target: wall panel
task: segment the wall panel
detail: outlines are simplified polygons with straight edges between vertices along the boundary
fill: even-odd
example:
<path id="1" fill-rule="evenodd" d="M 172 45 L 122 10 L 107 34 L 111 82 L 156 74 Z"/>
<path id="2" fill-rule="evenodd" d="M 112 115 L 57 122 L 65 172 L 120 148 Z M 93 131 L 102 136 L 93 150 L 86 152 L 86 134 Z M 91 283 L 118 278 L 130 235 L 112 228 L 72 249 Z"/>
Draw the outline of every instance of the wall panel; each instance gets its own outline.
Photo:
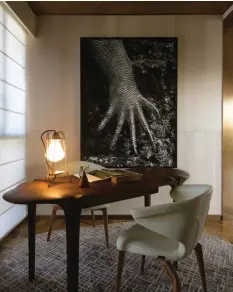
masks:
<path id="1" fill-rule="evenodd" d="M 221 204 L 222 187 L 221 174 L 221 139 L 222 125 L 221 121 L 222 113 L 221 107 L 222 97 L 222 18 L 218 16 L 42 16 L 40 20 L 38 39 L 30 41 L 28 55 L 28 73 L 30 80 L 28 89 L 31 99 L 28 109 L 30 116 L 27 122 L 27 132 L 31 134 L 27 142 L 27 167 L 31 177 L 37 175 L 43 176 L 45 172 L 42 147 L 35 143 L 42 131 L 52 126 L 62 130 L 67 134 L 68 161 L 79 160 L 80 140 L 80 47 L 79 38 L 91 36 L 132 36 L 145 37 L 178 36 L 178 42 L 178 166 L 189 171 L 192 176 L 190 183 L 208 183 L 214 185 L 214 192 L 211 203 L 210 214 L 220 215 L 222 211 Z M 142 206 L 142 199 L 137 199 L 111 204 L 109 214 L 128 214 L 131 208 Z M 160 193 L 152 198 L 152 204 L 162 203 L 170 201 L 169 188 L 162 188 Z M 50 207 L 43 206 L 39 208 L 39 214 L 48 214 L 52 211 Z M 45 108 L 46 104 L 50 106 L 50 111 Z M 45 70 L 48 74 L 42 74 Z"/>
<path id="2" fill-rule="evenodd" d="M 223 47 L 223 167 L 223 215 L 224 219 L 233 219 L 233 60 L 232 56 L 233 48 L 233 28 L 224 28 Z"/>

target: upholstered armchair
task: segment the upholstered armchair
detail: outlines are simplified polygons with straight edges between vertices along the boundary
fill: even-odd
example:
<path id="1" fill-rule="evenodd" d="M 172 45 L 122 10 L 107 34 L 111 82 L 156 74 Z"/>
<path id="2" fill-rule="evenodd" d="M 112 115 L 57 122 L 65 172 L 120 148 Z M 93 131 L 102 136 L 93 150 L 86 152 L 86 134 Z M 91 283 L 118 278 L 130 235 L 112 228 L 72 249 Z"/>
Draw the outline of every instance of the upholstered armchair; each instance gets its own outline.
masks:
<path id="1" fill-rule="evenodd" d="M 133 253 L 157 258 L 163 261 L 165 269 L 172 281 L 173 292 L 177 292 L 181 291 L 181 286 L 178 274 L 170 261 L 177 261 L 189 256 L 194 249 L 196 253 L 202 281 L 203 290 L 207 291 L 204 268 L 204 264 L 201 244 L 199 243 L 204 227 L 209 208 L 212 191 L 212 187 L 208 185 L 184 185 L 173 188 L 171 194 L 178 202 L 136 209 L 131 211 L 133 217 L 136 222 L 136 224 L 121 233 L 117 241 L 117 248 L 119 251 L 118 260 L 116 292 L 120 292 L 121 273 L 122 275 L 125 252 L 129 252 Z"/>
<path id="2" fill-rule="evenodd" d="M 174 179 L 173 183 L 170 184 L 172 185 L 170 185 L 172 189 L 177 186 L 183 185 L 184 182 L 189 179 L 190 176 L 189 173 L 183 170 L 179 169 L 174 169 Z"/>
<path id="3" fill-rule="evenodd" d="M 170 195 L 172 191 L 172 190 L 178 186 L 182 185 L 184 185 L 182 184 L 188 180 L 190 176 L 188 172 L 181 169 L 179 169 L 175 168 L 174 170 L 173 168 L 173 180 L 170 185 L 171 189 Z M 144 255 L 142 255 L 141 260 L 141 274 L 143 274 L 144 273 L 144 269 L 146 258 Z M 174 262 L 173 263 L 173 264 L 177 271 L 178 269 L 178 262 L 176 261 Z M 173 201 L 175 201 L 175 198 L 173 198 Z"/>
<path id="4" fill-rule="evenodd" d="M 94 212 L 97 211 L 101 211 L 103 214 L 104 228 L 105 234 L 105 238 L 107 249 L 109 246 L 108 225 L 108 217 L 107 210 L 108 206 L 107 204 L 105 205 L 101 205 L 86 209 L 82 209 L 84 213 L 90 211 L 92 216 L 92 223 L 94 228 L 95 226 L 95 216 Z M 69 174 L 77 174 L 81 165 L 85 167 L 88 166 L 88 170 L 94 170 L 103 168 L 99 165 L 87 162 L 81 161 L 74 161 L 69 163 L 68 162 L 68 166 Z M 60 206 L 58 205 L 54 205 L 53 207 L 52 214 L 50 218 L 50 221 L 48 230 L 47 241 L 49 241 L 51 237 L 52 232 L 54 223 L 56 218 L 56 215 L 59 210 L 62 210 Z"/>

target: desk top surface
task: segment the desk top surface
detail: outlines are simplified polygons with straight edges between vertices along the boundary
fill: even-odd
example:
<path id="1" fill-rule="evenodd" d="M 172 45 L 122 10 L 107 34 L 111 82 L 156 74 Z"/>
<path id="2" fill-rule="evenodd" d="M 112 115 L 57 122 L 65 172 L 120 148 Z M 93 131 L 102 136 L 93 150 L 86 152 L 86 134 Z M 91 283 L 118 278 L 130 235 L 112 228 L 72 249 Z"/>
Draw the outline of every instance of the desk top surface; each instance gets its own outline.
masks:
<path id="1" fill-rule="evenodd" d="M 188 173 L 179 169 L 165 168 L 136 168 L 131 170 L 135 172 L 143 174 L 141 181 L 113 184 L 110 179 L 101 180 L 90 183 L 90 188 L 78 188 L 79 178 L 72 176 L 72 182 L 69 181 L 69 177 L 58 178 L 49 188 L 48 186 L 48 182 L 41 181 L 27 182 L 20 185 L 12 190 L 5 193 L 2 197 L 7 201 L 16 204 L 29 204 L 34 203 L 39 204 L 54 203 L 58 203 L 65 200 L 81 200 L 84 208 L 102 204 L 109 203 L 151 194 L 158 192 L 158 187 L 169 185 L 173 185 L 182 177 L 184 181 L 189 177 Z"/>

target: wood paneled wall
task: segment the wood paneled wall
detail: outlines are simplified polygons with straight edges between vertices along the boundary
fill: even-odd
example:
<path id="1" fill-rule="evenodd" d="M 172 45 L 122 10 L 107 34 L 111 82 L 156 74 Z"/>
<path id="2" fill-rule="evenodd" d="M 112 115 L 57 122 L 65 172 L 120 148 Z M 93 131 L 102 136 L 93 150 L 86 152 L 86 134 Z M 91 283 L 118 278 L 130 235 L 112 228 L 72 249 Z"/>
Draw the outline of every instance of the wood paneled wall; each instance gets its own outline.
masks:
<path id="1" fill-rule="evenodd" d="M 228 28 L 224 25 L 223 42 L 223 219 L 233 219 L 233 28 Z"/>
<path id="2" fill-rule="evenodd" d="M 66 133 L 68 161 L 79 160 L 80 140 L 80 37 L 102 36 L 111 37 L 146 37 L 150 36 L 159 37 L 178 37 L 178 167 L 187 170 L 191 176 L 188 183 L 205 183 L 213 185 L 214 191 L 211 202 L 210 215 L 221 215 L 222 178 L 222 106 L 222 16 L 176 16 L 40 16 L 39 22 L 38 38 L 29 40 L 27 53 L 28 71 L 28 95 L 27 130 L 27 167 L 28 179 L 42 176 L 45 169 L 42 146 L 39 142 L 40 134 L 49 127 L 62 130 Z M 130 214 L 130 209 L 143 206 L 143 202 L 139 197 L 138 199 L 121 202 L 111 205 L 108 212 L 112 215 Z M 163 187 L 159 194 L 152 197 L 152 204 L 158 204 L 170 202 L 169 188 Z M 37 210 L 39 215 L 51 215 L 51 207 L 43 206 Z"/>

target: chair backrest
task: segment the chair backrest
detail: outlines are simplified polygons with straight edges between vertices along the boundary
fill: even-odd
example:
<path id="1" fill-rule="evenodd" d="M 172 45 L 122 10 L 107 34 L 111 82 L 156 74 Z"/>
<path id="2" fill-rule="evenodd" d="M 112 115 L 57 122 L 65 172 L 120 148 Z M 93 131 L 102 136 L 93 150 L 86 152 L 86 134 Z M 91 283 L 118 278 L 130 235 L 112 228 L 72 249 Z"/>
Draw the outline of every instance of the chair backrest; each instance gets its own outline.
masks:
<path id="1" fill-rule="evenodd" d="M 141 208 L 132 210 L 131 212 L 136 222 L 140 225 L 155 232 L 182 243 L 185 248 L 184 256 L 188 256 L 192 251 L 195 246 L 200 239 L 203 231 L 209 208 L 212 191 L 212 187 L 209 185 L 183 185 L 172 188 L 174 189 L 170 192 L 174 195 L 185 198 L 185 199 L 172 203 Z"/>
<path id="2" fill-rule="evenodd" d="M 189 180 L 190 175 L 189 173 L 183 170 L 179 169 L 174 169 L 174 176 L 176 180 L 177 184 L 178 185 L 182 185 L 188 178 Z"/>
<path id="3" fill-rule="evenodd" d="M 211 197 L 213 191 L 212 186 L 208 185 L 182 185 L 176 187 L 171 190 L 171 196 L 176 199 L 179 198 L 178 202 L 174 204 L 183 205 L 183 210 L 186 214 L 187 233 L 184 232 L 180 240 L 185 246 L 187 255 L 191 252 L 200 239 L 204 228 L 209 209 Z"/>

